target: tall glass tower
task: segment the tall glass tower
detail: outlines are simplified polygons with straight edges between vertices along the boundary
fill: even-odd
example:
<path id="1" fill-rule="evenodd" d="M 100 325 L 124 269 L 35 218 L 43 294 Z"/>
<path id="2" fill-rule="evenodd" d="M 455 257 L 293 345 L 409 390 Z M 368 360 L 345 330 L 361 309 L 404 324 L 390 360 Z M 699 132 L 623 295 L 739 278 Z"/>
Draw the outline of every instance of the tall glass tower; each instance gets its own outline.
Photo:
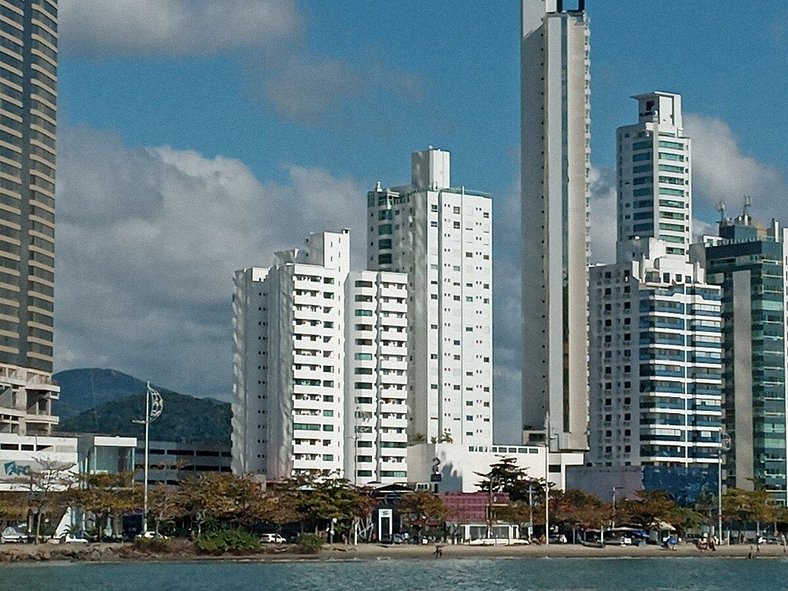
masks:
<path id="1" fill-rule="evenodd" d="M 0 431 L 24 434 L 47 434 L 57 421 L 51 414 L 51 401 L 59 391 L 51 382 L 53 350 L 56 113 L 57 89 L 57 0 L 0 0 L 0 408 Z"/>

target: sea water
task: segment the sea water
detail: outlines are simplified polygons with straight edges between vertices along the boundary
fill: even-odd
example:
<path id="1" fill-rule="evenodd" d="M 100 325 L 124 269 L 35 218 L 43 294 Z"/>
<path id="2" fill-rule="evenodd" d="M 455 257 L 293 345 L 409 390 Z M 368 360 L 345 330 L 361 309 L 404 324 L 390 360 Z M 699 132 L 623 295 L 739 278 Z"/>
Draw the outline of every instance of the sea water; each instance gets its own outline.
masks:
<path id="1" fill-rule="evenodd" d="M 299 561 L 276 563 L 245 562 L 131 563 L 109 564 L 86 563 L 58 564 L 21 564 L 0 566 L 0 589 L 19 591 L 36 590 L 78 591 L 95 590 L 120 591 L 161 590 L 260 590 L 359 591 L 364 590 L 399 591 L 443 591 L 608 590 L 625 591 L 660 590 L 753 590 L 762 591 L 788 589 L 788 559 L 657 558 L 581 559 L 558 558 L 554 559 L 476 559 Z"/>

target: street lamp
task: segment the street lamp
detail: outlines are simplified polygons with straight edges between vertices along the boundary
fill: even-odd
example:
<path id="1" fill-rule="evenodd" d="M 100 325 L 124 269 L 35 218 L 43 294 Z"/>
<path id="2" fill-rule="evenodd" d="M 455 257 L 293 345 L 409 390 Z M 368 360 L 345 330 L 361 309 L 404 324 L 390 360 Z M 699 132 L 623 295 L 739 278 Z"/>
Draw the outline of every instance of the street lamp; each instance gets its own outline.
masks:
<path id="1" fill-rule="evenodd" d="M 529 498 L 529 517 L 528 536 L 528 540 L 531 541 L 533 537 L 533 485 L 534 484 L 530 483 L 528 488 Z"/>
<path id="2" fill-rule="evenodd" d="M 612 519 L 611 528 L 615 528 L 616 508 L 616 494 L 617 490 L 624 488 L 620 486 L 612 486 Z"/>
<path id="3" fill-rule="evenodd" d="M 143 533 L 147 533 L 148 492 L 149 452 L 149 424 L 161 415 L 163 408 L 163 401 L 162 397 L 158 391 L 151 387 L 150 382 L 146 382 L 146 397 L 145 418 L 142 420 L 133 420 L 132 422 L 138 424 L 144 424 L 145 428 L 144 461 L 144 483 L 143 488 L 144 492 L 143 515 Z"/>

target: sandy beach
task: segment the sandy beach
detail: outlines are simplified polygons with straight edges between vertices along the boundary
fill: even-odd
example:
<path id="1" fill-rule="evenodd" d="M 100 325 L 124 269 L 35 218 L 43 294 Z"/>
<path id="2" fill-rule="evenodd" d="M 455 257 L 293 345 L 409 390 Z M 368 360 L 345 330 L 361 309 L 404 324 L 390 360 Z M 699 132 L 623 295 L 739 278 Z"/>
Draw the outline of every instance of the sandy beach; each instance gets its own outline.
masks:
<path id="1" fill-rule="evenodd" d="M 525 559 L 564 558 L 648 558 L 671 557 L 760 559 L 773 558 L 788 559 L 785 548 L 779 545 L 756 545 L 743 544 L 717 547 L 716 551 L 700 550 L 692 544 L 680 544 L 673 550 L 666 550 L 654 545 L 640 547 L 607 545 L 604 549 L 572 544 L 554 544 L 547 547 L 538 545 L 486 546 L 454 545 L 441 545 L 441 557 L 435 555 L 435 545 L 404 545 L 360 544 L 356 546 L 337 544 L 324 546 L 319 553 L 308 555 L 293 552 L 294 546 L 271 546 L 268 552 L 260 554 L 208 556 L 194 553 L 189 544 L 180 545 L 176 551 L 162 552 L 139 551 L 130 544 L 95 544 L 83 545 L 42 544 L 38 545 L 0 545 L 0 563 L 18 562 L 75 561 L 87 561 L 94 562 L 228 560 L 260 561 L 325 560 L 382 560 L 415 559 L 435 560 L 477 558 L 521 558 Z"/>

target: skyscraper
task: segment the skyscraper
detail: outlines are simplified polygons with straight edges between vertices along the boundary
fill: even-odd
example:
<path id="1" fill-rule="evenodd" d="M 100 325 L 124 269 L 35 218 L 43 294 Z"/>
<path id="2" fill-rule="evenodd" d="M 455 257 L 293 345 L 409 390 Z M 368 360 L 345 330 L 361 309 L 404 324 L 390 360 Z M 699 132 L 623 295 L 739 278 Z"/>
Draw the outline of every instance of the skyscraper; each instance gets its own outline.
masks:
<path id="1" fill-rule="evenodd" d="M 595 466 L 647 466 L 681 468 L 676 474 L 678 482 L 685 483 L 689 468 L 705 469 L 711 474 L 719 460 L 717 451 L 720 431 L 722 383 L 722 354 L 719 287 L 707 284 L 703 267 L 688 262 L 686 256 L 666 254 L 672 243 L 645 237 L 641 257 L 613 264 L 592 267 L 590 275 L 590 376 L 589 451 L 586 461 Z"/>
<path id="2" fill-rule="evenodd" d="M 724 411 L 723 424 L 731 439 L 731 448 L 727 455 L 725 480 L 729 486 L 751 490 L 756 486 L 764 486 L 780 504 L 788 503 L 788 440 L 786 433 L 787 400 L 786 377 L 788 314 L 785 262 L 788 258 L 788 234 L 775 220 L 768 228 L 758 224 L 745 212 L 740 216 L 720 222 L 719 237 L 707 238 L 706 247 L 693 245 L 693 253 L 704 259 L 709 280 L 722 287 L 724 363 Z"/>
<path id="3" fill-rule="evenodd" d="M 560 0 L 522 0 L 521 83 L 521 168 L 523 255 L 522 291 L 524 332 L 523 347 L 523 443 L 543 441 L 545 436 L 545 420 L 549 412 L 549 436 L 553 450 L 583 450 L 587 445 L 588 379 L 587 307 L 588 249 L 587 235 L 590 158 L 590 118 L 589 29 L 583 1 L 579 0 L 575 10 L 565 10 Z"/>
<path id="4" fill-rule="evenodd" d="M 0 430 L 13 433 L 42 435 L 49 434 L 57 419 L 51 415 L 51 401 L 57 398 L 59 389 L 51 382 L 53 351 L 55 186 L 55 156 L 57 85 L 57 2 L 53 0 L 3 1 L 0 5 L 0 32 L 3 58 L 0 62 L 0 408 Z"/>
<path id="5" fill-rule="evenodd" d="M 272 480 L 290 477 L 293 473 L 319 471 L 344 473 L 344 318 L 345 280 L 348 274 L 350 258 L 350 237 L 347 231 L 310 234 L 302 248 L 277 253 L 271 269 L 251 268 L 235 272 L 233 300 L 233 372 L 232 469 L 235 474 L 264 474 Z"/>
<path id="6" fill-rule="evenodd" d="M 639 257 L 636 239 L 642 239 L 641 245 L 647 245 L 650 236 L 666 243 L 666 254 L 688 255 L 691 238 L 691 191 L 690 140 L 683 134 L 681 95 L 657 91 L 633 97 L 638 101 L 638 123 L 617 129 L 617 206 L 618 226 L 617 261 L 632 260 Z"/>
<path id="7" fill-rule="evenodd" d="M 684 490 L 691 479 L 716 480 L 721 417 L 722 363 L 720 288 L 707 283 L 704 268 L 688 259 L 691 221 L 691 198 L 689 180 L 689 139 L 682 134 L 681 97 L 673 93 L 654 92 L 637 96 L 639 107 L 639 123 L 617 129 L 618 160 L 617 165 L 617 264 L 592 266 L 590 274 L 590 404 L 589 421 L 590 447 L 586 461 L 595 466 L 642 466 L 659 468 L 663 475 L 673 472 L 673 492 Z M 644 469 L 645 480 L 656 471 Z"/>
<path id="8" fill-rule="evenodd" d="M 411 442 L 449 441 L 466 446 L 489 446 L 492 442 L 492 229 L 490 195 L 450 185 L 450 152 L 431 148 L 412 154 L 412 179 L 409 185 L 387 189 L 379 185 L 368 193 L 367 211 L 368 233 L 368 266 L 373 269 L 408 273 L 409 362 L 408 367 L 409 433 Z"/>

